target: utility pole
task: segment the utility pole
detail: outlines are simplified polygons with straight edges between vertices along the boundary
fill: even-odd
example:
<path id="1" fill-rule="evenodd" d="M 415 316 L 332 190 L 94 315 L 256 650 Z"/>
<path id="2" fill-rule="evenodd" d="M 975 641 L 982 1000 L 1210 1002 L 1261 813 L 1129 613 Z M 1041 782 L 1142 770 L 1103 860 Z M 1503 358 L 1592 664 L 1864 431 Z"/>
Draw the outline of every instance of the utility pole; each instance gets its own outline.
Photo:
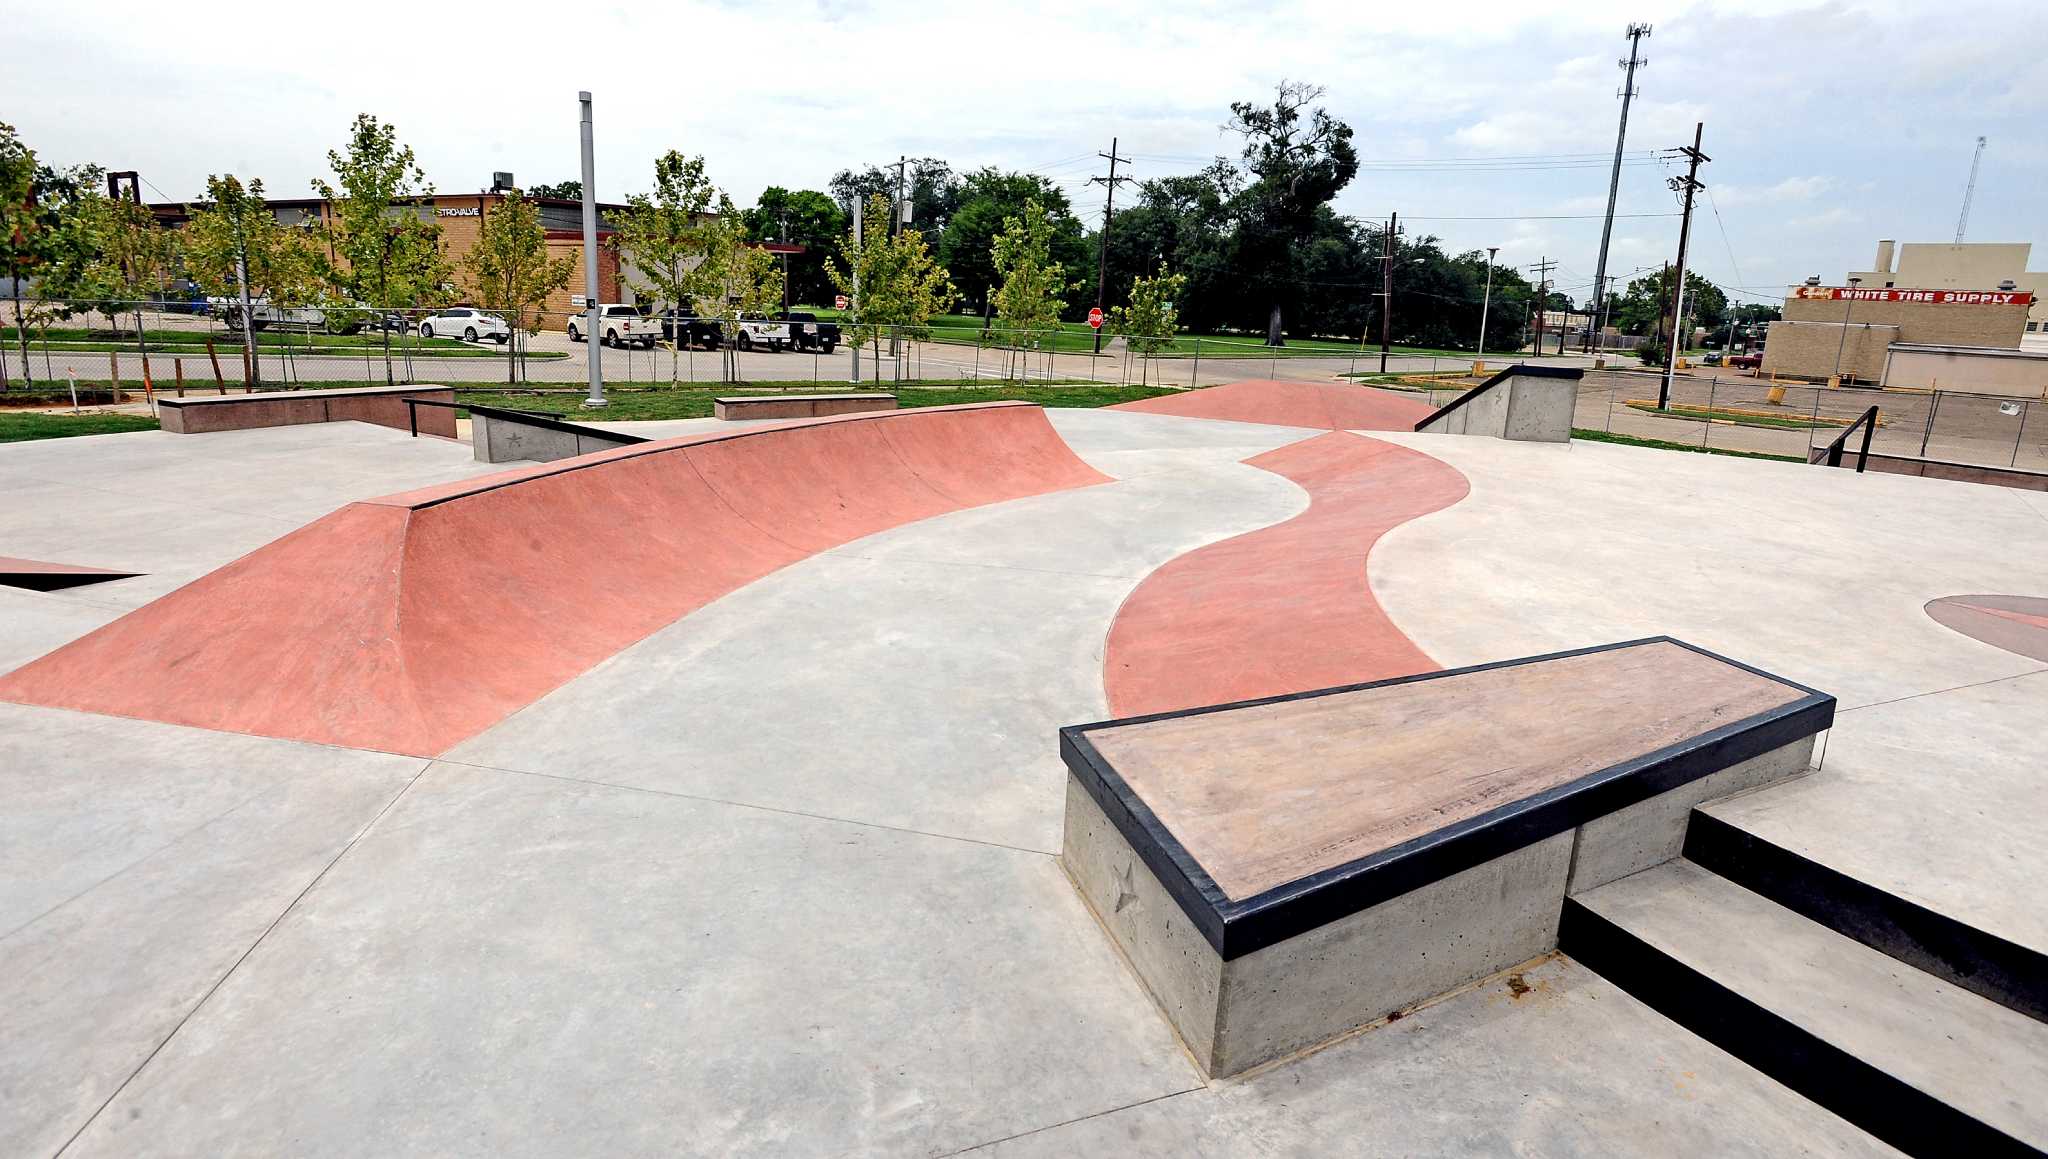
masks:
<path id="1" fill-rule="evenodd" d="M 1550 271 L 1557 269 L 1557 263 L 1547 258 L 1539 258 L 1529 268 L 1536 271 L 1536 341 L 1529 343 L 1529 350 L 1538 358 L 1543 357 L 1543 316 L 1550 312 Z"/>
<path id="2" fill-rule="evenodd" d="M 1398 219 L 1398 213 L 1390 213 L 1384 239 L 1383 251 L 1382 306 L 1382 339 L 1379 371 L 1383 376 L 1387 371 L 1387 364 L 1390 345 L 1392 273 L 1395 241 Z"/>
<path id="3" fill-rule="evenodd" d="M 1683 209 L 1673 297 L 1673 331 L 1667 355 L 1667 367 L 1660 386 L 1659 410 L 1667 409 L 1679 350 L 1685 338 L 1679 331 L 1683 314 L 1689 229 L 1696 191 L 1705 187 L 1696 179 L 1700 164 L 1710 160 L 1700 149 L 1703 132 L 1703 123 L 1696 123 L 1695 140 L 1690 148 L 1676 150 L 1690 161 L 1687 177 L 1671 179 L 1670 187 L 1683 194 Z"/>
<path id="4" fill-rule="evenodd" d="M 888 233 L 893 238 L 900 235 L 905 216 L 906 180 L 907 156 L 899 155 L 896 195 L 893 203 Z M 892 326 L 889 346 L 892 359 L 901 358 L 900 333 Z"/>
<path id="5" fill-rule="evenodd" d="M 1482 314 L 1476 358 L 1483 360 L 1487 319 L 1490 306 L 1490 287 L 1493 274 L 1494 260 L 1498 247 L 1487 247 L 1487 268 L 1482 307 Z"/>
<path id="6" fill-rule="evenodd" d="M 1098 257 L 1098 281 L 1096 310 L 1106 310 L 1106 251 L 1112 220 L 1114 191 L 1119 183 L 1130 181 L 1130 177 L 1117 175 L 1116 168 L 1119 161 L 1129 162 L 1118 156 L 1118 138 L 1113 137 L 1111 150 L 1107 154 L 1097 153 L 1109 162 L 1108 177 L 1090 177 L 1089 184 L 1103 184 L 1105 188 L 1105 203 L 1103 227 L 1099 236 Z M 1101 349 L 1102 331 L 1099 327 L 1094 329 L 1093 352 L 1100 355 Z"/>
<path id="7" fill-rule="evenodd" d="M 851 270 L 853 295 L 851 303 L 854 321 L 858 325 L 863 319 L 860 279 L 860 265 L 859 256 L 864 253 L 863 232 L 866 202 L 856 195 L 853 205 L 853 242 L 854 254 L 848 263 Z M 855 385 L 861 383 L 860 341 L 849 342 L 851 359 L 850 382 Z"/>
<path id="8" fill-rule="evenodd" d="M 1651 25 L 1630 23 L 1626 33 L 1631 45 L 1629 57 L 1625 62 L 1618 62 L 1626 71 L 1625 82 L 1620 94 L 1622 103 L 1608 199 L 1594 282 L 1595 304 L 1595 333 L 1603 338 L 1607 321 L 1608 297 L 1606 273 L 1630 103 L 1635 93 L 1634 77 L 1638 68 L 1648 64 L 1638 56 L 1640 40 L 1651 35 Z"/>
<path id="9" fill-rule="evenodd" d="M 583 90 L 579 95 L 581 115 L 580 120 L 582 202 L 582 233 L 586 297 L 585 344 L 588 361 L 588 394 L 582 405 L 584 409 L 601 409 L 607 406 L 601 368 L 602 335 L 597 240 L 597 217 L 595 193 L 592 109 L 592 93 Z"/>

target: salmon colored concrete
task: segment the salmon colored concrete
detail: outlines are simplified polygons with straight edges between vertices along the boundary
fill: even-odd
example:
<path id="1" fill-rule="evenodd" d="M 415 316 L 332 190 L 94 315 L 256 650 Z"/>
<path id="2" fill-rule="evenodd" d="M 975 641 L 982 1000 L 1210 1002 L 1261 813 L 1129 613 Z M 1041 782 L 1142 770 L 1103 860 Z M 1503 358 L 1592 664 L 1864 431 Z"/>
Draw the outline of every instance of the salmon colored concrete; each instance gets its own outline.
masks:
<path id="1" fill-rule="evenodd" d="M 658 441 L 349 505 L 0 679 L 0 699 L 423 756 L 439 754 L 684 614 L 794 561 L 888 527 L 965 507 L 1108 481 L 1074 455 L 1034 405 L 995 403 L 854 415 Z"/>
<path id="2" fill-rule="evenodd" d="M 1148 576 L 1128 598 L 1111 626 L 1106 650 L 1105 684 L 1112 715 L 1121 717 L 1182 709 L 1436 670 L 1438 665 L 1391 623 L 1367 585 L 1366 557 L 1382 533 L 1406 521 L 1451 505 L 1469 493 L 1466 477 L 1445 463 L 1418 452 L 1362 436 L 1335 431 L 1246 460 L 1298 483 L 1311 497 L 1309 509 L 1289 521 L 1220 542 L 1181 556 Z"/>
<path id="3" fill-rule="evenodd" d="M 1352 384 L 1250 380 L 1116 405 L 1113 409 L 1189 417 L 1332 430 L 1413 430 L 1415 423 L 1436 412 L 1425 403 L 1371 388 Z"/>

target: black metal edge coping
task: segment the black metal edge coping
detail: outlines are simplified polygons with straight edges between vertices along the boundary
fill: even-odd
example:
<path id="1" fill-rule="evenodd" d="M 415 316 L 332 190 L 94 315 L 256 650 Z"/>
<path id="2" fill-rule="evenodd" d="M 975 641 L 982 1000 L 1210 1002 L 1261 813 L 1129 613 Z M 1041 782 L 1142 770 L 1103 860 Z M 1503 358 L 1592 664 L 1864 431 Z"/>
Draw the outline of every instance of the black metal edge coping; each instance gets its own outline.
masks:
<path id="1" fill-rule="evenodd" d="M 1682 855 L 1702 867 L 1838 933 L 1922 971 L 2037 1020 L 2048 1021 L 2048 956 L 1849 876 L 1696 808 L 1690 816 Z"/>
<path id="2" fill-rule="evenodd" d="M 441 403 L 436 400 L 406 399 L 407 405 L 425 405 L 469 410 L 473 415 L 481 414 L 487 417 L 516 422 L 548 430 L 612 442 L 618 445 L 635 445 L 652 441 L 644 436 L 615 431 L 568 421 L 559 416 L 543 412 L 528 412 L 461 402 Z"/>
<path id="3" fill-rule="evenodd" d="M 1820 1106 L 1895 1147 L 1914 1155 L 2039 1155 L 2037 1150 L 1844 1050 L 1679 961 L 1571 897 L 1562 903 L 1559 950 L 1668 1018 Z"/>
<path id="4" fill-rule="evenodd" d="M 1412 429 L 1419 432 L 1432 423 L 1457 410 L 1468 402 L 1509 378 L 1515 376 L 1579 379 L 1583 377 L 1583 369 L 1568 367 L 1557 367 L 1516 363 L 1498 372 L 1485 382 L 1465 392 L 1427 417 L 1415 423 Z"/>
<path id="5" fill-rule="evenodd" d="M 1825 730 L 1832 724 L 1836 698 L 1799 683 L 1666 635 L 1375 681 L 1060 728 L 1061 758 L 1220 956 L 1229 960 L 1277 943 L 1663 792 Z M 1794 700 L 1404 842 L 1238 901 L 1228 898 L 1175 837 L 1104 759 L 1086 735 L 1092 731 L 1438 679 L 1666 642 L 1798 691 Z"/>
<path id="6" fill-rule="evenodd" d="M 515 477 L 485 476 L 459 491 L 436 498 L 409 504 L 412 509 L 423 509 L 473 497 L 534 480 L 588 469 L 626 457 L 661 453 L 763 435 L 791 429 L 786 426 L 757 426 L 739 430 L 717 431 L 647 441 L 637 446 L 619 448 L 620 456 L 595 462 L 568 459 L 542 464 L 543 469 L 531 474 L 519 467 L 505 473 Z M 791 420 L 808 426 L 842 422 L 881 421 L 912 414 L 974 410 L 1019 409 L 1044 410 L 1038 404 L 1017 400 L 991 400 L 943 406 L 860 412 Z"/>

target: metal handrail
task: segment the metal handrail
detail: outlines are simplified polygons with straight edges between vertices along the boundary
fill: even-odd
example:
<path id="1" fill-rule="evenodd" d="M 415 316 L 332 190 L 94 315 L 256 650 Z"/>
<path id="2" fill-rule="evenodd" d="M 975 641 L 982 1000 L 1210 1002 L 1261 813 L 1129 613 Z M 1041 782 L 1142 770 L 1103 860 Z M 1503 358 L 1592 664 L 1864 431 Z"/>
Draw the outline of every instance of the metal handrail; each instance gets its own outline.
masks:
<path id="1" fill-rule="evenodd" d="M 1824 456 L 1825 465 L 1832 467 L 1841 467 L 1846 441 L 1860 426 L 1864 431 L 1855 467 L 1856 473 L 1863 473 L 1867 463 L 1872 437 L 1878 419 L 1880 407 L 1872 405 L 1861 416 L 1847 427 L 1827 446 Z"/>
<path id="2" fill-rule="evenodd" d="M 419 398 L 401 399 L 407 405 L 412 437 L 418 437 L 417 406 L 423 405 L 452 410 L 465 410 L 488 417 L 501 416 L 516 418 L 544 428 L 587 436 L 624 445 L 630 445 L 650 441 L 646 437 L 570 422 L 560 413 L 527 411 L 462 402 L 450 402 Z"/>

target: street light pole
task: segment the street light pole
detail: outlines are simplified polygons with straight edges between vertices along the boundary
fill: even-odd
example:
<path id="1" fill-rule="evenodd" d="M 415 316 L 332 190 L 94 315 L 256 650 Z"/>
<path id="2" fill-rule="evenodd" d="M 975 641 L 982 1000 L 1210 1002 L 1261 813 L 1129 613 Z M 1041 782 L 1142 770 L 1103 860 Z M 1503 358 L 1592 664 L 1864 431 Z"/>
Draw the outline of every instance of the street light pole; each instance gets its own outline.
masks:
<path id="1" fill-rule="evenodd" d="M 1382 310 L 1382 337 L 1379 372 L 1382 376 L 1387 373 L 1387 364 L 1390 347 L 1391 317 L 1392 268 L 1398 213 L 1390 213 L 1383 249 Z"/>
<path id="2" fill-rule="evenodd" d="M 1490 307 L 1490 291 L 1494 262 L 1498 247 L 1487 247 L 1488 261 L 1482 307 L 1482 316 L 1478 342 L 1477 357 L 1483 359 L 1485 331 Z"/>
<path id="3" fill-rule="evenodd" d="M 602 337 L 597 240 L 597 218 L 595 192 L 592 111 L 592 94 L 588 91 L 579 91 L 582 195 L 582 233 L 586 294 L 585 343 L 588 359 L 588 395 L 581 405 L 585 409 L 602 409 L 608 405 L 604 392 L 601 364 Z"/>
<path id="4" fill-rule="evenodd" d="M 1845 319 L 1835 362 L 1833 378 L 1839 387 L 1841 364 L 1849 328 L 1850 318 L 1853 312 L 1853 293 L 1860 284 L 1861 278 L 1849 277 L 1850 291 L 1845 297 Z"/>

